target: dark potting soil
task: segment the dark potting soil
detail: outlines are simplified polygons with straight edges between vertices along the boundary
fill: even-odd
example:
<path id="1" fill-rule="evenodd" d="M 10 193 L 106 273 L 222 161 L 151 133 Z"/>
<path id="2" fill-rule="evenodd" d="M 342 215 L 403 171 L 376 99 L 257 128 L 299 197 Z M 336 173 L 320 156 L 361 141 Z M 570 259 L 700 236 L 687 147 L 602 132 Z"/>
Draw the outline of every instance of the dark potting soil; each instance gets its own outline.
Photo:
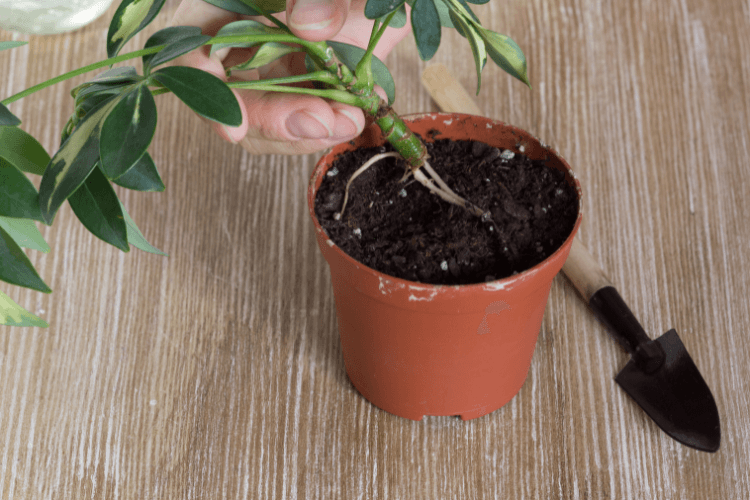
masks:
<path id="1" fill-rule="evenodd" d="M 337 221 L 335 215 L 341 210 L 345 186 L 354 171 L 375 154 L 392 150 L 391 146 L 362 149 L 338 156 L 317 192 L 315 203 L 316 215 L 330 238 L 346 253 L 363 264 L 389 275 L 413 281 L 434 284 L 460 284 L 479 283 L 503 278 L 530 268 L 552 254 L 565 240 L 573 229 L 577 215 L 578 202 L 575 188 L 566 181 L 564 173 L 520 154 L 471 141 L 454 141 L 443 139 L 427 145 L 430 165 L 456 193 L 491 213 L 491 220 L 487 221 L 465 209 L 443 201 L 411 177 L 404 182 L 405 162 L 400 158 L 387 158 L 377 162 L 353 181 L 343 216 Z"/>

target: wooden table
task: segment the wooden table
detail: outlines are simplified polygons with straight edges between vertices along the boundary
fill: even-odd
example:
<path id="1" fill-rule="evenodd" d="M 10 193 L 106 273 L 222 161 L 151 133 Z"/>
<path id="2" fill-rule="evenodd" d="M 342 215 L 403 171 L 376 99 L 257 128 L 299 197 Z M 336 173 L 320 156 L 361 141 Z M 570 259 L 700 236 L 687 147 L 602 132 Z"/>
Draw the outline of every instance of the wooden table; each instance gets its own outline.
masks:
<path id="1" fill-rule="evenodd" d="M 117 191 L 150 242 L 170 254 L 167 259 L 135 250 L 128 256 L 88 234 L 66 204 L 44 235 L 52 248 L 50 254 L 29 253 L 44 280 L 56 291 L 50 296 L 2 284 L 12 299 L 50 321 L 49 329 L 0 329 L 0 499 L 163 499 L 276 498 L 323 499 L 750 498 L 750 366 L 748 269 L 750 265 L 750 6 L 741 0 L 635 1 L 510 0 L 477 7 L 487 26 L 515 38 L 528 57 L 532 91 L 488 64 L 477 102 L 484 113 L 531 131 L 565 155 L 583 183 L 585 212 L 580 238 L 601 262 L 652 337 L 675 327 L 715 395 L 721 416 L 723 440 L 718 454 L 707 454 L 684 447 L 662 433 L 612 380 L 628 356 L 613 343 L 563 276 L 556 277 L 527 382 L 514 400 L 493 414 L 471 421 L 435 416 L 416 423 L 383 412 L 362 398 L 347 379 L 337 334 L 333 299 L 326 265 L 317 250 L 305 200 L 306 181 L 318 156 L 253 156 L 207 132 L 207 127 L 173 97 L 158 97 L 160 124 L 150 150 L 168 187 L 163 195 Z M 30 40 L 28 47 L 0 53 L 0 96 L 8 96 L 52 76 L 101 59 L 111 8 L 106 17 L 74 33 L 35 38 L 0 31 L 0 40 Z M 72 108 L 69 90 L 84 79 L 79 77 L 9 106 L 51 151 Z M 401 113 L 437 110 L 419 82 L 424 66 L 409 38 L 387 59 L 399 87 L 396 108 Z M 435 61 L 455 69 L 463 84 L 474 89 L 473 62 L 467 45 L 455 32 L 447 33 Z M 178 2 L 169 1 L 162 16 L 129 46 L 140 48 L 150 33 L 167 25 Z"/>

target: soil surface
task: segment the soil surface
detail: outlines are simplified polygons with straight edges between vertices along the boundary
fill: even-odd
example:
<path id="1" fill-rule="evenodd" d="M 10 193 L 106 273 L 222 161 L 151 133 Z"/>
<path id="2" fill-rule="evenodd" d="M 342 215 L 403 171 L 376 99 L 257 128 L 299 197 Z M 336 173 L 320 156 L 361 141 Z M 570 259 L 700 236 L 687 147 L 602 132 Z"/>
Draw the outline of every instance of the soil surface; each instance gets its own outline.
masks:
<path id="1" fill-rule="evenodd" d="M 471 141 L 452 141 L 444 139 L 427 144 L 431 165 L 455 192 L 491 214 L 491 220 L 486 221 L 464 209 L 439 199 L 411 177 L 401 183 L 406 163 L 400 158 L 387 158 L 376 163 L 353 181 L 343 217 L 337 220 L 336 215 L 341 209 L 345 186 L 354 171 L 375 154 L 392 150 L 391 146 L 363 149 L 338 156 L 316 195 L 315 209 L 317 217 L 331 239 L 347 254 L 368 266 L 391 276 L 431 284 L 460 284 L 479 283 L 503 278 L 530 268 L 552 254 L 565 240 L 572 230 L 578 213 L 576 189 L 566 181 L 564 173 L 520 154 Z"/>

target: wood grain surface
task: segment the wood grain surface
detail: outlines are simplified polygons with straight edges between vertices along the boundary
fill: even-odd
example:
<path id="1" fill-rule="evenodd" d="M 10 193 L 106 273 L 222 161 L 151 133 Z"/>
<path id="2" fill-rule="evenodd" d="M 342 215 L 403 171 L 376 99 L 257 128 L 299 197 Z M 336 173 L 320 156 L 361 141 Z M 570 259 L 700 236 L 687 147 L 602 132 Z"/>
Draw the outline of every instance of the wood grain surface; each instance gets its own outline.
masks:
<path id="1" fill-rule="evenodd" d="M 367 403 L 348 382 L 342 358 L 327 267 L 317 249 L 305 199 L 306 181 L 318 156 L 253 156 L 209 133 L 207 126 L 170 95 L 156 98 L 161 119 L 151 151 L 168 188 L 162 195 L 117 190 L 149 241 L 169 254 L 168 259 L 134 250 L 127 255 L 89 235 L 66 204 L 52 227 L 42 229 L 52 252 L 29 254 L 44 280 L 55 290 L 51 296 L 3 285 L 13 300 L 50 321 L 49 329 L 0 329 L 0 499 L 549 499 L 750 499 L 750 288 L 748 280 L 750 261 L 750 3 L 739 0 L 596 1 L 592 0 L 504 0 L 477 7 L 486 26 L 514 37 L 528 57 L 531 90 L 488 63 L 476 101 L 483 113 L 529 130 L 559 151 L 575 169 L 584 188 L 584 221 L 579 235 L 653 337 L 674 326 L 716 397 L 722 421 L 722 446 L 716 455 L 685 448 L 661 432 L 612 380 L 628 358 L 598 324 L 565 278 L 556 277 L 527 381 L 516 398 L 496 412 L 467 423 L 452 417 L 427 417 L 419 423 L 392 416 Z M 105 17 L 74 33 L 36 38 L 0 31 L 0 40 L 29 40 L 29 46 L 0 53 L 0 96 L 5 97 L 62 72 L 102 59 L 111 8 Z M 72 108 L 69 90 L 84 79 L 79 77 L 8 106 L 25 121 L 23 126 L 51 151 Z M 425 67 L 409 38 L 387 58 L 397 83 L 396 110 L 405 113 L 437 110 L 419 80 Z M 454 69 L 464 85 L 475 89 L 474 63 L 464 39 L 448 31 L 434 60 Z M 163 16 L 129 45 L 141 48 L 149 34 L 166 25 L 179 2 L 168 0 Z"/>

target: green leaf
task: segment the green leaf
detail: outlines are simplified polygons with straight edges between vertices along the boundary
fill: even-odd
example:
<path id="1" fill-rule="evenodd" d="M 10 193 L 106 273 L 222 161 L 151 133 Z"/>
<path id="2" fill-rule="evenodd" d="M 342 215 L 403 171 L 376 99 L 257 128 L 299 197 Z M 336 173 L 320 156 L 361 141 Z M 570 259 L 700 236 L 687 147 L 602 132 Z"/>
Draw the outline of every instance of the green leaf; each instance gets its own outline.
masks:
<path id="1" fill-rule="evenodd" d="M 229 68 L 229 71 L 234 71 L 254 69 L 264 66 L 288 54 L 298 52 L 302 49 L 276 42 L 265 42 L 248 61 Z"/>
<path id="2" fill-rule="evenodd" d="M 395 99 L 395 84 L 393 78 L 385 64 L 373 55 L 372 58 L 372 70 L 375 83 L 383 88 L 387 95 L 389 104 L 393 103 Z M 326 43 L 333 48 L 341 62 L 345 64 L 351 71 L 355 71 L 357 65 L 366 51 L 360 47 L 340 42 L 328 41 Z"/>
<path id="3" fill-rule="evenodd" d="M 0 156 L 20 170 L 37 175 L 42 175 L 50 159 L 48 154 L 37 140 L 29 134 L 17 127 L 0 127 Z"/>
<path id="4" fill-rule="evenodd" d="M 19 218 L 26 219 L 31 219 L 42 222 L 44 221 L 39 205 L 39 197 L 36 188 L 26 176 L 16 167 L 5 160 L 0 158 L 0 216 Z"/>
<path id="5" fill-rule="evenodd" d="M 25 219 L 21 219 L 5 217 L 0 217 L 0 228 L 4 229 L 19 246 L 47 253 L 51 250 L 46 242 L 33 220 Z"/>
<path id="6" fill-rule="evenodd" d="M 83 184 L 69 197 L 68 201 L 76 216 L 90 232 L 99 238 L 125 252 L 130 250 L 127 238 L 127 230 L 120 204 L 115 192 L 102 171 L 98 168 L 94 168 Z"/>
<path id="7" fill-rule="evenodd" d="M 228 11 L 244 15 L 253 16 L 262 15 L 262 13 L 252 8 L 253 4 L 258 6 L 268 13 L 276 13 L 285 11 L 286 5 L 286 0 L 249 0 L 245 1 L 241 0 L 203 0 L 206 2 Z"/>
<path id="8" fill-rule="evenodd" d="M 242 121 L 241 110 L 234 94 L 225 82 L 210 73 L 190 67 L 178 66 L 170 66 L 152 73 L 151 78 L 165 86 L 194 111 L 205 118 L 231 126 L 239 126 Z"/>
<path id="9" fill-rule="evenodd" d="M 0 290 L 0 324 L 8 326 L 25 327 L 41 327 L 45 328 L 49 326 L 47 322 L 22 308 L 9 297 Z"/>
<path id="10" fill-rule="evenodd" d="M 128 242 L 137 248 L 144 251 L 164 256 L 169 256 L 166 253 L 158 249 L 149 243 L 144 236 L 126 210 L 121 201 L 120 202 L 120 207 L 124 217 L 127 227 L 127 234 Z"/>
<path id="11" fill-rule="evenodd" d="M 461 17 L 451 12 L 451 17 L 457 29 L 463 36 L 467 38 L 470 44 L 475 63 L 477 75 L 477 95 L 479 94 L 481 83 L 481 73 L 487 61 L 487 53 L 484 41 L 475 28 Z"/>
<path id="12" fill-rule="evenodd" d="M 26 45 L 29 43 L 25 41 L 1 41 L 0 44 L 0 51 L 6 50 Z"/>
<path id="13" fill-rule="evenodd" d="M 411 18 L 412 28 L 420 57 L 421 59 L 426 61 L 432 58 L 440 45 L 441 37 L 441 25 L 439 15 L 432 0 L 416 0 L 411 13 Z"/>
<path id="14" fill-rule="evenodd" d="M 392 12 L 394 10 L 401 7 L 405 2 L 405 0 L 367 0 L 364 11 L 365 17 L 372 20 L 381 18 Z"/>
<path id="15" fill-rule="evenodd" d="M 530 85 L 527 74 L 527 64 L 525 56 L 519 46 L 510 37 L 482 28 L 477 28 L 477 30 L 485 42 L 488 55 L 500 68 L 521 81 L 530 87 Z"/>
<path id="16" fill-rule="evenodd" d="M 151 92 L 146 85 L 140 85 L 120 99 L 106 118 L 102 126 L 99 145 L 101 168 L 110 179 L 115 179 L 123 174 L 134 165 L 145 152 L 150 144 L 155 132 L 157 121 L 157 109 Z"/>
<path id="17" fill-rule="evenodd" d="M 129 40 L 151 22 L 159 12 L 166 0 L 123 0 L 116 11 L 111 21 L 107 37 L 107 53 L 110 58 L 116 56 L 124 45 Z"/>
<path id="18" fill-rule="evenodd" d="M 491 0 L 465 0 L 468 2 L 474 4 L 478 4 L 480 5 L 488 3 Z"/>
<path id="19" fill-rule="evenodd" d="M 62 204 L 85 180 L 94 168 L 99 158 L 99 134 L 102 122 L 119 100 L 111 99 L 101 103 L 89 112 L 85 116 L 52 158 L 42 178 L 39 191 L 41 209 L 46 222 L 51 224 L 57 211 Z"/>
<path id="20" fill-rule="evenodd" d="M 184 39 L 201 35 L 201 28 L 194 26 L 174 26 L 159 30 L 149 37 L 143 48 L 149 48 L 164 45 L 168 45 Z M 150 62 L 156 54 L 150 54 L 142 57 L 144 72 L 148 73 Z"/>
<path id="21" fill-rule="evenodd" d="M 227 24 L 220 29 L 216 37 L 225 36 L 260 35 L 268 34 L 283 33 L 283 31 L 277 28 L 273 28 L 253 20 L 242 20 Z M 251 48 L 264 42 L 259 41 L 257 42 L 241 42 L 213 44 L 210 51 L 210 55 L 223 48 Z"/>
<path id="22" fill-rule="evenodd" d="M 401 28 L 405 26 L 407 21 L 407 17 L 406 10 L 403 3 L 389 23 L 389 27 L 394 28 Z M 382 23 L 386 16 L 380 19 Z"/>
<path id="23" fill-rule="evenodd" d="M 0 102 L 0 127 L 5 126 L 17 126 L 21 124 L 21 120 L 10 112 L 10 110 L 4 105 Z"/>
<path id="24" fill-rule="evenodd" d="M 114 183 L 128 189 L 146 192 L 160 192 L 166 190 L 161 178 L 151 157 L 148 153 L 144 153 L 138 161 L 126 172 L 121 176 L 113 180 Z"/>
<path id="25" fill-rule="evenodd" d="M 52 290 L 41 279 L 28 258 L 21 248 L 7 232 L 0 226 L 0 280 L 16 285 L 29 288 L 49 294 Z"/>
<path id="26" fill-rule="evenodd" d="M 183 55 L 203 45 L 213 37 L 205 35 L 198 35 L 181 39 L 173 42 L 157 53 L 154 56 L 149 62 L 146 72 L 148 72 L 153 68 Z"/>

